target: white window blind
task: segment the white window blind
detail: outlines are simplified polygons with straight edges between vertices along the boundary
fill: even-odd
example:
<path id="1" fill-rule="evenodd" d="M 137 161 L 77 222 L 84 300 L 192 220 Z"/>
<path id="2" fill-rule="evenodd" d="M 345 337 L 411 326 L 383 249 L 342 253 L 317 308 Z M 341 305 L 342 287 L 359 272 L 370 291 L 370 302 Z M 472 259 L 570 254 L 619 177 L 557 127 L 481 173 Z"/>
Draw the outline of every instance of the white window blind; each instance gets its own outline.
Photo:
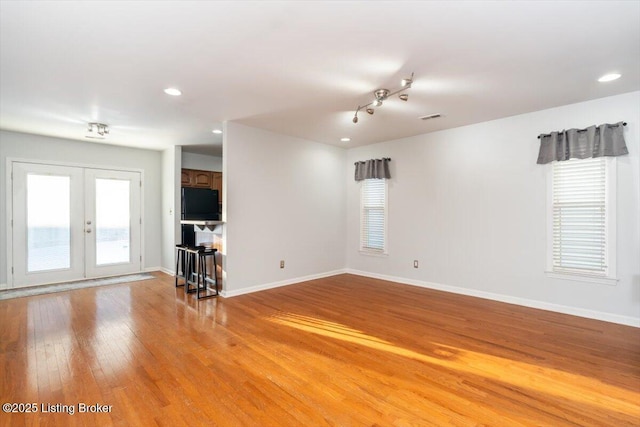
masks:
<path id="1" fill-rule="evenodd" d="M 362 181 L 361 194 L 361 219 L 360 250 L 365 252 L 380 253 L 386 253 L 386 180 L 382 179 L 368 179 Z"/>
<path id="2" fill-rule="evenodd" d="M 552 198 L 552 271 L 563 273 L 573 273 L 604 277 L 608 275 L 608 262 L 607 191 L 607 164 L 605 158 L 592 158 L 557 162 L 553 164 Z"/>

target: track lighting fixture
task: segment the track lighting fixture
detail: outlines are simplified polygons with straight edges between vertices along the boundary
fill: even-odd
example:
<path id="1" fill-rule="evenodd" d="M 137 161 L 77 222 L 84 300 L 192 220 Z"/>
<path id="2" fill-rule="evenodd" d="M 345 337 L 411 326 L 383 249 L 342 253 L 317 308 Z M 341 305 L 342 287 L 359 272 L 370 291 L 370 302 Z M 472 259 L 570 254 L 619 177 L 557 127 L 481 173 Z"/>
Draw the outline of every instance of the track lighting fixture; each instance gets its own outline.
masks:
<path id="1" fill-rule="evenodd" d="M 109 130 L 108 125 L 100 123 L 88 123 L 87 133 L 84 137 L 91 138 L 100 139 L 104 139 L 109 134 Z"/>
<path id="2" fill-rule="evenodd" d="M 412 73 L 410 78 L 401 79 L 401 88 L 392 92 L 387 89 L 378 89 L 374 91 L 374 100 L 371 102 L 363 106 L 358 106 L 354 114 L 353 123 L 358 123 L 358 113 L 361 109 L 365 109 L 368 114 L 373 115 L 375 111 L 373 107 L 379 107 L 383 105 L 383 102 L 393 95 L 399 94 L 399 98 L 403 101 L 408 101 L 408 94 L 402 92 L 410 88 L 413 82 L 414 73 Z"/>

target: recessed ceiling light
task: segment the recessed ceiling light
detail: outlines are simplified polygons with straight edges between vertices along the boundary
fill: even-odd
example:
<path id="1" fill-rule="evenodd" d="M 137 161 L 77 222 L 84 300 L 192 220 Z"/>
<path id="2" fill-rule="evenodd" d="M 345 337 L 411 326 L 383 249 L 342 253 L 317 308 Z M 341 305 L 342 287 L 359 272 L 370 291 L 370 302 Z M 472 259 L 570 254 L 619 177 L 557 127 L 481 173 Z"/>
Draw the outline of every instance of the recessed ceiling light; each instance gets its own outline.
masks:
<path id="1" fill-rule="evenodd" d="M 167 88 L 163 91 L 167 94 L 173 96 L 180 96 L 182 93 L 179 89 L 175 88 Z"/>
<path id="2" fill-rule="evenodd" d="M 215 134 L 222 134 L 222 130 L 216 129 L 215 128 L 212 132 Z"/>
<path id="3" fill-rule="evenodd" d="M 615 73 L 612 73 L 604 75 L 597 80 L 600 82 L 607 82 L 615 80 L 621 77 L 621 74 Z"/>
<path id="4" fill-rule="evenodd" d="M 341 138 L 341 141 L 344 142 L 349 142 L 351 139 L 347 137 L 343 137 L 345 138 Z"/>

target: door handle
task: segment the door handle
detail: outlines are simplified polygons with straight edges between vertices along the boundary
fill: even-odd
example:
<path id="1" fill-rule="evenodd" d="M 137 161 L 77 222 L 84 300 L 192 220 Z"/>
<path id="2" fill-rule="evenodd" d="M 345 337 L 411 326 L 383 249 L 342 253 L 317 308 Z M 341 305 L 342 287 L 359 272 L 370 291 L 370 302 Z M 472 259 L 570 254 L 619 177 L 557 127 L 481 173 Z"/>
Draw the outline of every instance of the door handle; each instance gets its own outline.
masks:
<path id="1" fill-rule="evenodd" d="M 91 233 L 91 229 L 86 229 L 86 233 Z"/>

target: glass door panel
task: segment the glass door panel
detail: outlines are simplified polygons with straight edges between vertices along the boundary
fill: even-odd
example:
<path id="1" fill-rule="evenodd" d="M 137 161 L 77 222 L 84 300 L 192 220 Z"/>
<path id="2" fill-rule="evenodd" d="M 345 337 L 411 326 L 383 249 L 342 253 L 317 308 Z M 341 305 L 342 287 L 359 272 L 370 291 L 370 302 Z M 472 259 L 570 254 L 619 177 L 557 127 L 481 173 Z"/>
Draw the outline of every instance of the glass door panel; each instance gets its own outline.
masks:
<path id="1" fill-rule="evenodd" d="M 107 179 L 99 178 L 95 180 L 96 194 L 96 209 L 95 222 L 96 244 L 96 265 L 103 265 L 130 262 L 131 257 L 130 248 L 130 226 L 131 222 L 130 211 L 130 180 Z"/>
<path id="2" fill-rule="evenodd" d="M 141 248 L 140 244 L 141 228 L 140 184 L 141 176 L 139 172 L 131 172 L 95 169 L 85 169 L 85 224 L 86 272 L 87 277 L 97 277 L 138 272 L 141 268 Z"/>
<path id="3" fill-rule="evenodd" d="M 12 165 L 13 176 L 12 183 L 12 210 L 13 226 L 11 230 L 13 274 L 13 288 L 80 279 L 84 277 L 83 238 L 82 222 L 83 218 L 83 168 L 15 162 Z"/>
<path id="4" fill-rule="evenodd" d="M 71 180 L 69 176 L 62 176 L 27 174 L 27 271 L 32 272 L 48 270 L 67 269 L 71 267 L 71 228 L 70 205 L 70 188 Z"/>

